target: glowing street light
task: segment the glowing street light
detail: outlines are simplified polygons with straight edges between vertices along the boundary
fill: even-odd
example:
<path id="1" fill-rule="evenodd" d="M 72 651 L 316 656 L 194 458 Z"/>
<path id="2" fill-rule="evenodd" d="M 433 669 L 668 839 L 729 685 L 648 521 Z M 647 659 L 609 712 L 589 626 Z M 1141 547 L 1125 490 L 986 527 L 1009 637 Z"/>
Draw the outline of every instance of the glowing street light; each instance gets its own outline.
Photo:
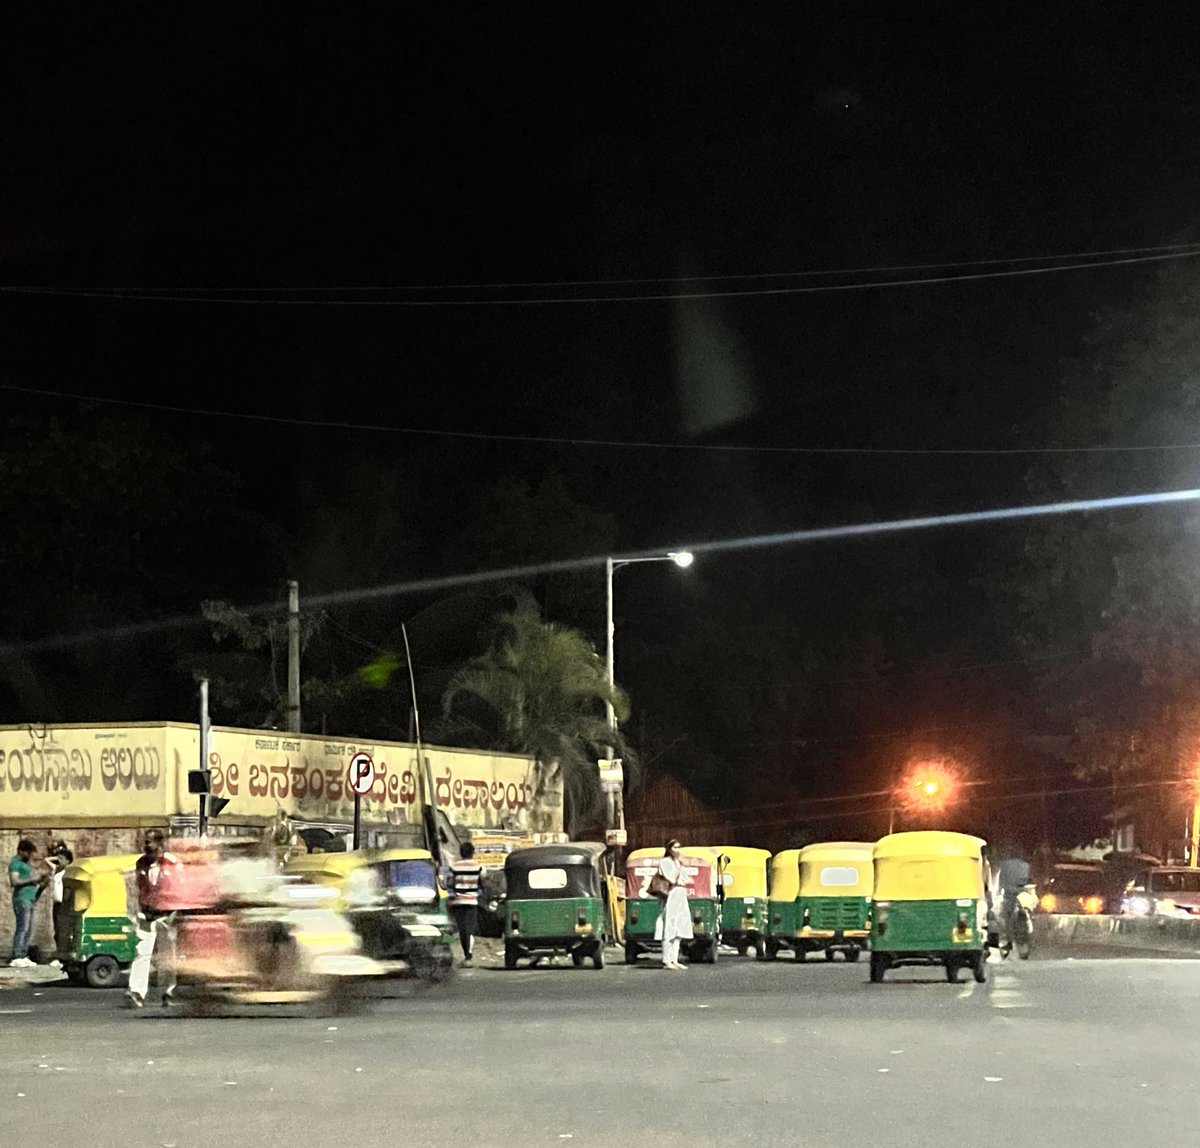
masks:
<path id="1" fill-rule="evenodd" d="M 693 564 L 694 556 L 690 551 L 682 550 L 654 556 L 609 557 L 606 561 L 607 636 L 606 675 L 610 693 L 615 689 L 615 661 L 614 640 L 615 636 L 614 613 L 613 577 L 615 570 L 630 564 L 653 562 L 673 562 L 677 567 L 685 569 Z M 608 728 L 615 731 L 617 727 L 616 715 L 610 698 L 606 702 Z"/>
<path id="2" fill-rule="evenodd" d="M 913 816 L 943 812 L 956 802 L 960 783 L 956 770 L 942 761 L 924 761 L 912 766 L 893 791 L 889 821 L 889 833 L 894 831 L 897 800 L 905 812 Z"/>

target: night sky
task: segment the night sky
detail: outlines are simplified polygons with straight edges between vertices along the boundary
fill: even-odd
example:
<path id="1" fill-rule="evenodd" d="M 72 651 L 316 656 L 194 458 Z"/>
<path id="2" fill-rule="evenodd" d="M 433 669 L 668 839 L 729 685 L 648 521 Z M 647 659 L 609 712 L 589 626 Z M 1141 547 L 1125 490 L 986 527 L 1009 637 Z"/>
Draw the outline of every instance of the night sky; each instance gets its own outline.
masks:
<path id="1" fill-rule="evenodd" d="M 1012 448 L 1042 444 L 1062 360 L 1076 351 L 1094 308 L 1130 296 L 1154 274 L 1153 265 L 943 285 L 698 300 L 532 302 L 849 283 L 880 275 L 702 279 L 1032 257 L 1152 246 L 1192 239 L 1200 190 L 1200 75 L 1194 63 L 1197 18 L 1191 5 L 1101 3 L 1017 13 L 1002 6 L 922 5 L 757 6 L 719 15 L 712 6 L 478 7 L 408 6 L 377 19 L 309 6 L 89 12 L 9 43 L 22 96 L 4 111 L 0 282 L 54 292 L 3 294 L 0 381 L 0 410 L 76 419 L 119 413 L 213 451 L 244 479 L 243 499 L 304 534 L 324 503 L 364 471 L 392 487 L 424 538 L 456 529 L 457 511 L 500 477 L 561 475 L 575 500 L 615 518 L 617 549 L 628 551 L 837 522 L 1017 504 L 1028 499 L 1029 456 L 736 453 L 692 447 Z M 1004 533 L 966 532 L 831 550 L 816 571 L 808 556 L 771 550 L 722 555 L 681 578 L 658 568 L 621 575 L 623 673 L 655 741 L 654 711 L 669 707 L 680 639 L 716 619 L 731 632 L 772 619 L 798 635 L 794 664 L 757 665 L 752 643 L 729 650 L 728 674 L 750 692 L 803 678 L 804 615 L 889 611 L 877 571 L 903 568 L 925 591 L 888 652 L 892 672 L 910 672 L 972 635 L 967 661 L 1007 658 L 1005 617 L 981 617 L 968 562 Z M 211 596 L 252 602 L 294 575 L 268 552 L 241 551 Z M 448 556 L 415 550 L 367 567 L 390 581 L 452 572 Z M 743 774 L 812 731 L 778 728 L 735 764 Z M 353 563 L 337 565 L 312 590 L 356 589 Z M 64 393 L 223 414 L 85 405 Z M 456 549 L 454 570 L 488 568 L 504 555 Z M 1128 493 L 1118 460 L 1094 493 Z M 798 787 L 815 792 L 836 787 L 817 764 Z M 64 289 L 128 289 L 120 300 L 61 294 Z M 693 763 L 677 748 L 661 762 L 685 776 Z M 602 640 L 602 585 L 591 632 Z"/>

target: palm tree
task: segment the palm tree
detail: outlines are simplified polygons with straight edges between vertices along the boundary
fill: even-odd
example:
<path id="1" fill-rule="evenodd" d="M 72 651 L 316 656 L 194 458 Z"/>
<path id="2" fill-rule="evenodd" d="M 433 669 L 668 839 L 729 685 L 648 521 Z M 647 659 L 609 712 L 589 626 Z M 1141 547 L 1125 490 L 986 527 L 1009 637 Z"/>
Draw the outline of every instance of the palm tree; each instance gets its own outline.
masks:
<path id="1" fill-rule="evenodd" d="M 497 633 L 489 649 L 456 671 L 443 696 L 443 717 L 437 736 L 445 743 L 519 754 L 531 757 L 563 780 L 566 827 L 571 834 L 583 820 L 599 815 L 604 803 L 596 763 L 609 746 L 632 767 L 627 744 L 619 731 L 610 730 L 603 715 L 603 703 L 610 699 L 619 718 L 628 715 L 628 702 L 621 690 L 608 687 L 604 664 L 586 635 L 575 629 L 543 620 L 536 602 L 523 596 L 512 609 L 497 616 Z"/>

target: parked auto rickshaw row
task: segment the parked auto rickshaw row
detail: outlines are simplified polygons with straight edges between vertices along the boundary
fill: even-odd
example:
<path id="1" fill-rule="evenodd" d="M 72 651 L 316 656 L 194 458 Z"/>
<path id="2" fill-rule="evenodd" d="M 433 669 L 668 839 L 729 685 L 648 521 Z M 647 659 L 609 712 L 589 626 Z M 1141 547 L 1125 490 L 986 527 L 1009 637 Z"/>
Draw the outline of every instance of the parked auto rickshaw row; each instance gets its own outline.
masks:
<path id="1" fill-rule="evenodd" d="M 694 963 L 715 963 L 723 943 L 767 961 L 789 951 L 798 962 L 814 951 L 855 961 L 869 948 L 871 981 L 881 981 L 889 969 L 907 965 L 942 965 L 952 983 L 968 968 L 983 981 L 989 934 L 985 841 L 964 834 L 927 831 L 892 834 L 877 843 L 827 842 L 770 855 L 766 850 L 729 846 L 690 846 L 680 852 L 694 934 L 681 951 Z M 311 990 L 314 971 L 327 982 L 340 973 L 412 976 L 438 982 L 451 974 L 450 930 L 435 863 L 424 849 L 306 855 L 291 859 L 276 876 L 290 905 L 240 894 L 238 914 L 226 903 L 190 909 L 181 920 L 178 965 L 181 987 L 287 991 L 292 980 Z M 503 909 L 506 968 L 560 954 L 602 970 L 608 944 L 623 943 L 626 964 L 662 949 L 657 927 L 662 902 L 647 889 L 663 855 L 656 849 L 637 849 L 627 857 L 624 899 L 618 899 L 601 844 L 574 843 L 517 849 L 505 861 L 507 896 Z M 125 879 L 136 857 L 88 858 L 69 867 L 64 880 L 72 913 L 65 967 L 74 981 L 96 985 L 112 984 L 135 957 L 139 933 L 125 901 Z M 282 949 L 317 951 L 326 959 L 301 966 L 280 961 Z M 303 918 L 305 907 L 326 913 L 319 930 Z"/>

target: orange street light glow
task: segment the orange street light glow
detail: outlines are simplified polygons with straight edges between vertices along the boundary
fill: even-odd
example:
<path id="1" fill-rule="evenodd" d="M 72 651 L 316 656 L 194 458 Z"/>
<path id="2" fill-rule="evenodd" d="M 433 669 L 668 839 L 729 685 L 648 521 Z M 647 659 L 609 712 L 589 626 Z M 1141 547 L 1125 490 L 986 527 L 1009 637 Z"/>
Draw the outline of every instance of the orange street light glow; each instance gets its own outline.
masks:
<path id="1" fill-rule="evenodd" d="M 955 770 L 939 762 L 924 762 L 913 766 L 901 783 L 898 795 L 902 803 L 911 814 L 941 813 L 956 801 L 959 782 Z"/>

